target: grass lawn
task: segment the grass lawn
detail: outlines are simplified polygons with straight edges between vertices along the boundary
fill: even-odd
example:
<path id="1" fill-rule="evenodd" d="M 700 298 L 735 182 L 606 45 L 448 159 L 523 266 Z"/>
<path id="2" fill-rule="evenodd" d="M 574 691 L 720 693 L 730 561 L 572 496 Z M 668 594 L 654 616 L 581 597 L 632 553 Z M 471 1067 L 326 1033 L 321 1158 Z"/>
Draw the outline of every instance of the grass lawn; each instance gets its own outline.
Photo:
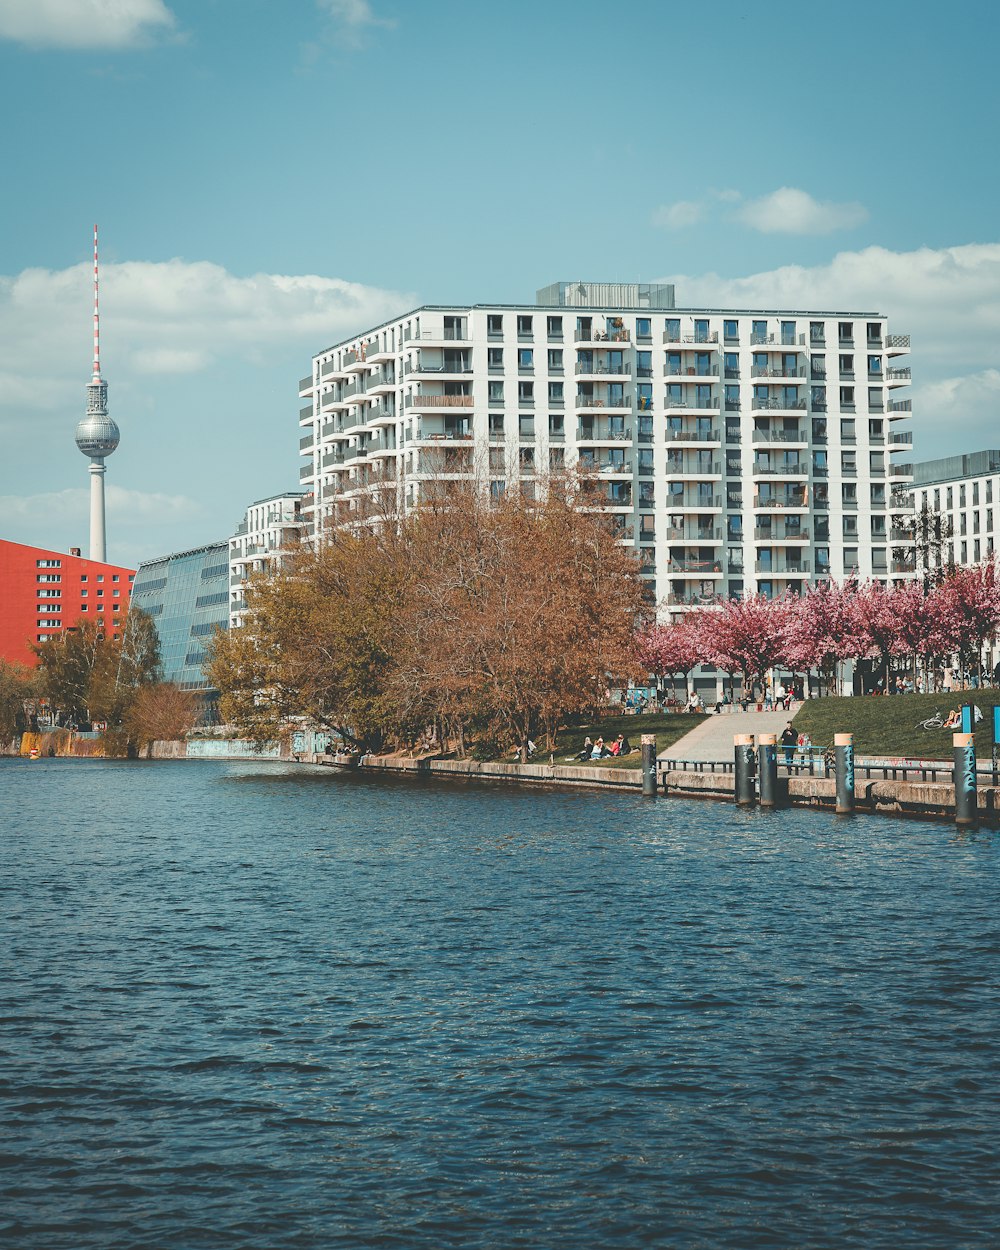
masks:
<path id="1" fill-rule="evenodd" d="M 884 757 L 951 759 L 953 730 L 939 729 L 927 731 L 916 728 L 917 723 L 938 711 L 943 721 L 952 708 L 959 709 L 965 701 L 979 707 L 984 715 L 976 727 L 977 755 L 988 759 L 992 745 L 992 708 L 1000 702 L 1000 689 L 981 689 L 928 695 L 917 694 L 883 697 L 822 698 L 805 701 L 793 718 L 796 731 L 808 733 L 814 746 L 830 746 L 836 732 L 853 732 L 856 753 Z"/>
<path id="2" fill-rule="evenodd" d="M 593 741 L 602 736 L 609 747 L 621 732 L 630 740 L 633 752 L 630 756 L 622 758 L 613 757 L 599 761 L 592 761 L 593 766 L 620 768 L 641 768 L 640 746 L 642 733 L 655 733 L 657 754 L 666 749 L 706 718 L 704 714 L 670 713 L 659 713 L 650 715 L 630 715 L 612 714 L 563 730 L 558 737 L 558 744 L 554 754 L 556 763 L 565 764 L 582 749 L 584 738 L 588 735 Z"/>

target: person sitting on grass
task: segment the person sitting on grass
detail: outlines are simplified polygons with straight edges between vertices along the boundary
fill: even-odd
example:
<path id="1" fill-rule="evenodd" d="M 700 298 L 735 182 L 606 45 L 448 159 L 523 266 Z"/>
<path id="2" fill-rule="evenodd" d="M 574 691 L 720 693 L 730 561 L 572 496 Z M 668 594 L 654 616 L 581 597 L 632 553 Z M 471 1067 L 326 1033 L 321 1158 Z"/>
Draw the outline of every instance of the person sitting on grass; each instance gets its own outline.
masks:
<path id="1" fill-rule="evenodd" d="M 593 743 L 589 735 L 587 735 L 582 748 L 578 754 L 573 758 L 580 761 L 585 761 L 591 758 L 593 747 Z"/>
<path id="2" fill-rule="evenodd" d="M 591 754 L 591 759 L 596 760 L 607 757 L 611 752 L 605 747 L 603 737 L 600 737 L 594 742 Z"/>
<path id="3" fill-rule="evenodd" d="M 961 729 L 961 714 L 957 709 L 950 710 L 944 723 L 943 727 L 947 729 Z"/>

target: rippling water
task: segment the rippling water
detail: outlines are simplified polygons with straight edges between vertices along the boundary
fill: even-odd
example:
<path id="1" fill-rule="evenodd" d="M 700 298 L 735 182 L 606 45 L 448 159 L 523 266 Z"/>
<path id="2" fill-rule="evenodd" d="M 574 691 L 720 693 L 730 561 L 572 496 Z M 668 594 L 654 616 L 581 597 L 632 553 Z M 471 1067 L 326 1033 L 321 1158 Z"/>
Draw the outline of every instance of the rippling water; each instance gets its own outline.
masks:
<path id="1" fill-rule="evenodd" d="M 961 839 L 947 826 L 802 812 L 742 814 L 727 806 L 592 793 L 368 780 L 271 765 L 0 760 L 0 934 L 4 973 L 0 1017 L 0 1239 L 27 1250 L 134 1247 L 864 1247 L 993 1247 L 1000 1244 L 995 1140 L 1000 1070 L 998 991 L 1000 844 L 992 833 Z"/>

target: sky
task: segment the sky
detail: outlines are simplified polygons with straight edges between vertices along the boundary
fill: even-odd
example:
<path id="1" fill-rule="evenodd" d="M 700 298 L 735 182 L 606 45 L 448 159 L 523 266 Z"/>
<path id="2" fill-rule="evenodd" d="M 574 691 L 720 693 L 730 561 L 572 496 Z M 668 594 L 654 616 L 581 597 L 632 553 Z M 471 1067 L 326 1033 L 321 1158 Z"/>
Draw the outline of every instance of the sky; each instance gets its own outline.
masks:
<path id="1" fill-rule="evenodd" d="M 122 444 L 108 462 L 108 560 L 126 564 L 228 537 L 251 501 L 298 486 L 298 382 L 319 350 L 419 304 L 530 302 L 538 288 L 556 280 L 674 281 L 679 305 L 874 311 L 888 315 L 890 332 L 912 334 L 915 460 L 1000 445 L 1000 107 L 994 68 L 1000 5 L 974 0 L 947 8 L 920 0 L 809 5 L 718 0 L 709 8 L 666 0 L 230 0 L 0 0 L 0 214 L 0 537 L 61 550 L 88 544 L 87 461 L 72 441 L 90 376 L 92 225 L 100 224 L 102 367 Z"/>

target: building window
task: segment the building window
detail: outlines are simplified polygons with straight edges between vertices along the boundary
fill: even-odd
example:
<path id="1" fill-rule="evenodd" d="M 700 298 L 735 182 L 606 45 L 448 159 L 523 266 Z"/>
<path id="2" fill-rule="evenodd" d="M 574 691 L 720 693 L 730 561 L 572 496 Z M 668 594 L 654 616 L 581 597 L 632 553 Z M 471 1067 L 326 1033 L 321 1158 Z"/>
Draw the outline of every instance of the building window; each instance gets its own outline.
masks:
<path id="1" fill-rule="evenodd" d="M 529 381 L 520 381 L 518 384 L 518 395 L 519 403 L 524 404 L 533 404 L 534 398 L 533 382 Z"/>
<path id="2" fill-rule="evenodd" d="M 548 394 L 549 402 L 555 404 L 562 405 L 564 401 L 564 384 L 560 381 L 550 381 L 548 384 Z"/>
<path id="3" fill-rule="evenodd" d="M 502 381 L 490 381 L 488 384 L 488 399 L 490 403 L 503 403 L 504 399 L 504 385 Z"/>
<path id="4" fill-rule="evenodd" d="M 723 329 L 724 339 L 728 341 L 738 341 L 738 322 L 735 320 L 724 320 Z"/>
<path id="5" fill-rule="evenodd" d="M 503 370 L 503 348 L 487 348 L 487 360 L 489 370 Z"/>
<path id="6" fill-rule="evenodd" d="M 853 322 L 840 322 L 838 325 L 838 336 L 841 342 L 849 343 L 853 343 Z"/>
<path id="7" fill-rule="evenodd" d="M 651 338 L 651 319 L 641 317 L 636 319 L 636 334 L 637 338 L 647 339 Z"/>
<path id="8" fill-rule="evenodd" d="M 533 332 L 533 318 L 529 315 L 518 315 L 517 320 L 517 330 L 518 336 L 531 336 Z"/>
<path id="9" fill-rule="evenodd" d="M 502 335 L 503 331 L 503 319 L 501 315 L 495 314 L 489 314 L 487 317 L 487 331 L 489 335 L 494 336 Z"/>
<path id="10" fill-rule="evenodd" d="M 840 403 L 842 408 L 853 410 L 855 402 L 854 387 L 840 387 Z"/>
<path id="11" fill-rule="evenodd" d="M 561 339 L 563 334 L 563 320 L 561 316 L 548 316 L 547 321 L 547 334 L 550 339 Z"/>
<path id="12" fill-rule="evenodd" d="M 533 370 L 533 350 L 529 348 L 523 348 L 518 350 L 518 367 L 522 370 Z"/>
<path id="13" fill-rule="evenodd" d="M 563 372 L 563 353 L 562 349 L 550 349 L 548 352 L 548 368 L 550 372 Z"/>

